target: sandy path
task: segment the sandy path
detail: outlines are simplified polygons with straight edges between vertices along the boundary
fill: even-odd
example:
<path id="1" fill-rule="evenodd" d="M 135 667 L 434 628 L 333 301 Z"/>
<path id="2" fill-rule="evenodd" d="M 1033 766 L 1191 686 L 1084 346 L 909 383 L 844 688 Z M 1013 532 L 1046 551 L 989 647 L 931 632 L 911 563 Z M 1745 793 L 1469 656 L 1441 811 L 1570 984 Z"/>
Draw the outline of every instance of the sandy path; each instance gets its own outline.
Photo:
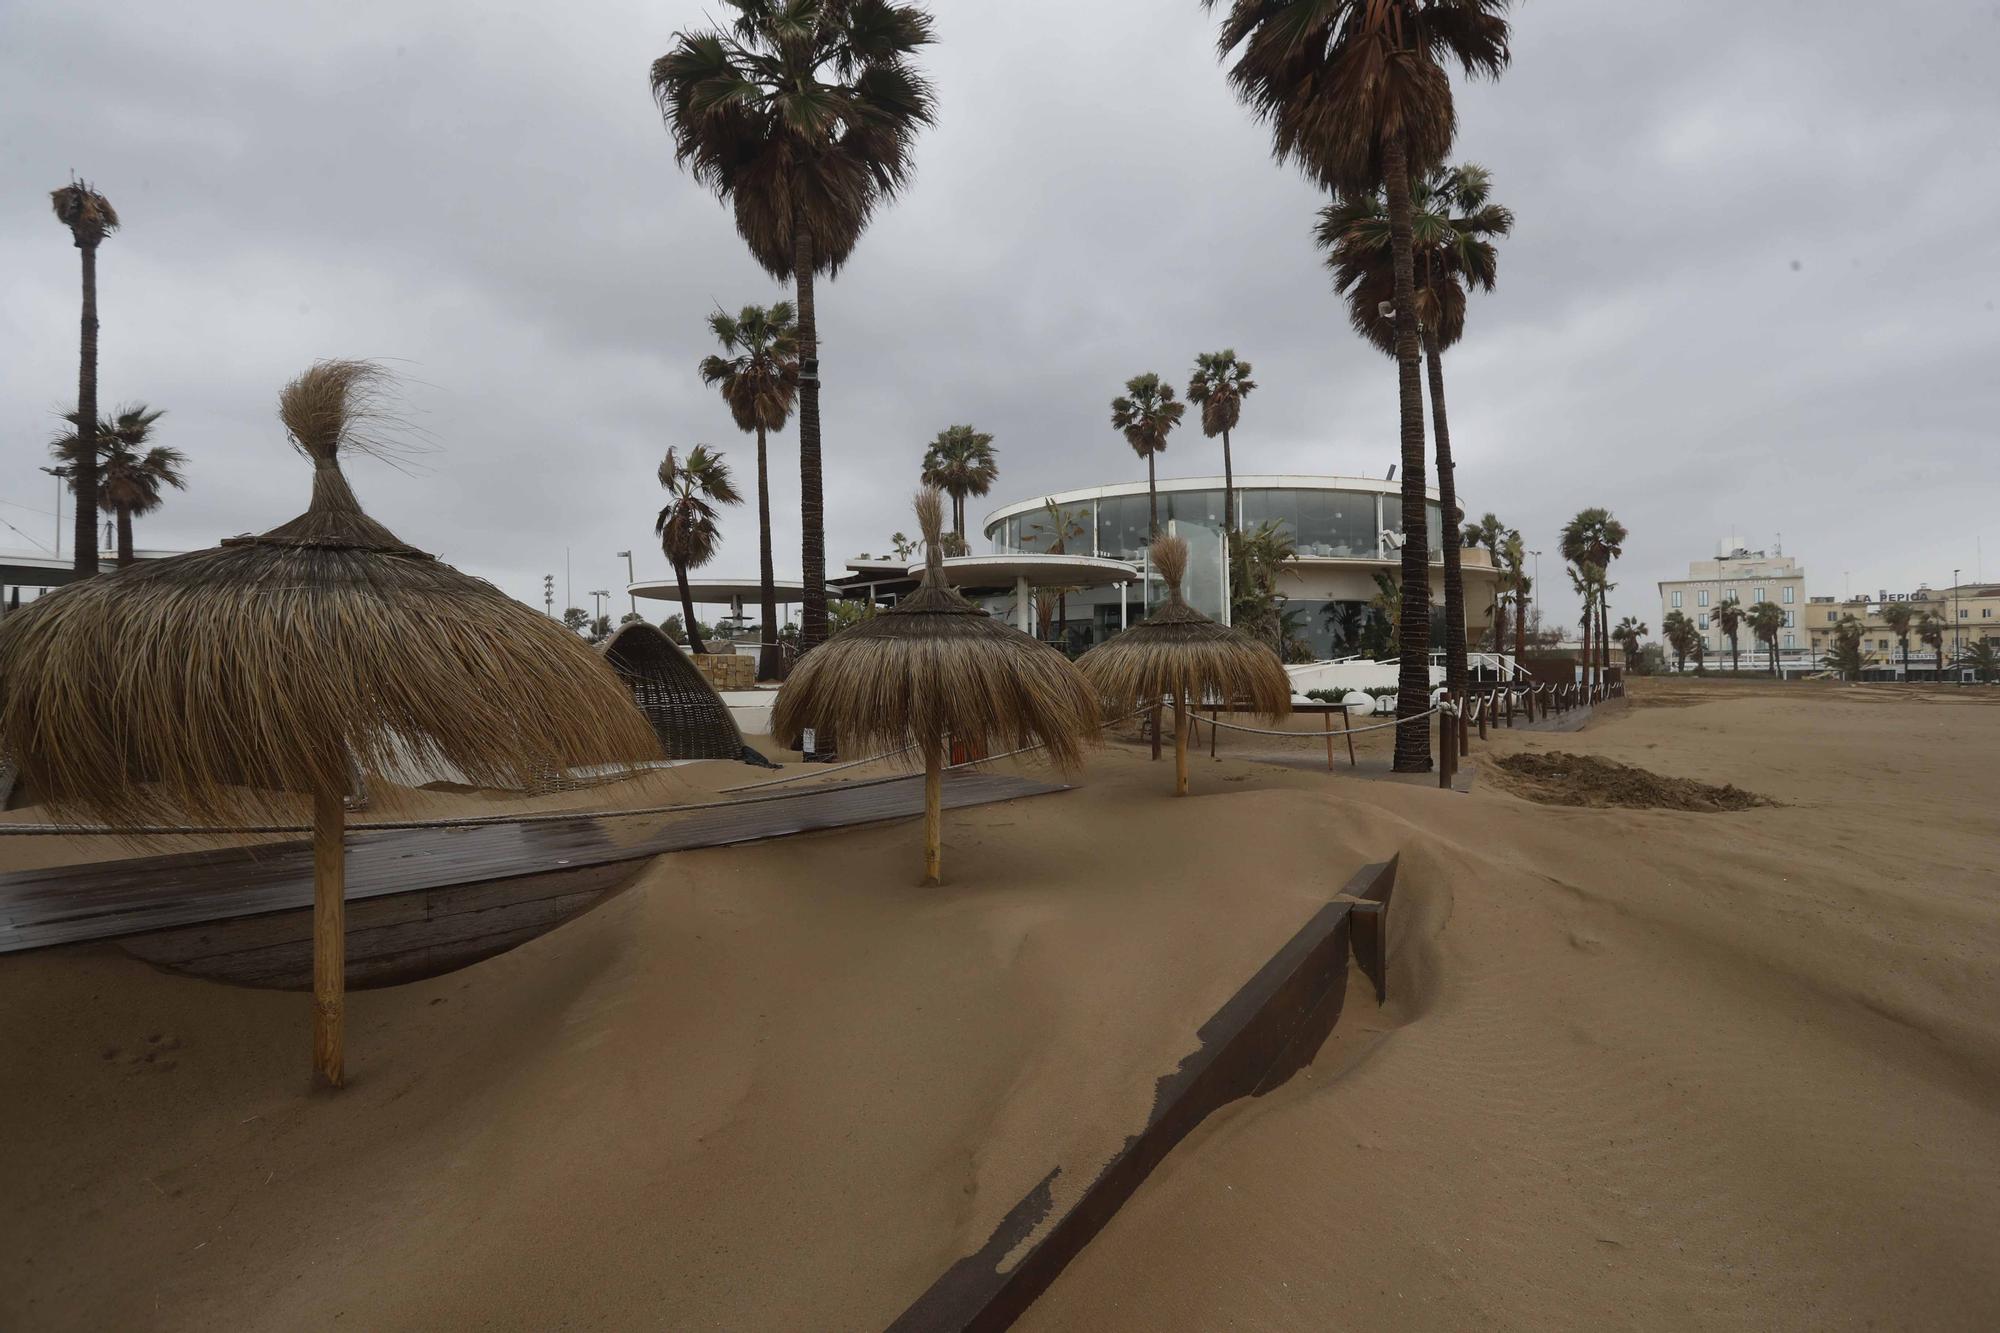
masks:
<path id="1" fill-rule="evenodd" d="M 1533 807 L 1482 784 L 1406 863 L 1389 1008 L 1352 1011 L 1313 1070 L 1265 1099 L 1228 1108 L 1191 1137 L 1030 1314 L 1026 1328 L 1845 1327 L 1995 1328 L 2000 1313 L 2000 825 L 1987 771 L 2000 748 L 2000 709 L 1949 700 L 1899 702 L 1871 691 L 1710 690 L 1640 684 L 1639 706 L 1578 736 L 1510 738 L 1495 744 L 1597 752 L 1669 774 L 1748 786 L 1785 804 L 1731 815 Z M 1357 799 L 1404 809 L 1414 794 L 1377 785 Z"/>

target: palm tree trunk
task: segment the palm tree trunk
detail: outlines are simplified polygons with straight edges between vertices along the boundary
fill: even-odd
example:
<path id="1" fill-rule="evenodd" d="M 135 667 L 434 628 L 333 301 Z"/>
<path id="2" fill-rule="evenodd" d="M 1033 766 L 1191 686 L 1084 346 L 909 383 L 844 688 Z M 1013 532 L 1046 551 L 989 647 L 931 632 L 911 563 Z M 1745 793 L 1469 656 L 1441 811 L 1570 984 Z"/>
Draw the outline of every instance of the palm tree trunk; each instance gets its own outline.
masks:
<path id="1" fill-rule="evenodd" d="M 1455 477 L 1446 410 L 1440 350 L 1434 332 L 1424 337 L 1441 503 L 1446 623 L 1447 682 L 1455 697 L 1465 696 L 1468 674 L 1461 560 L 1461 530 L 1456 519 Z"/>
<path id="2" fill-rule="evenodd" d="M 683 609 L 684 627 L 691 651 L 696 654 L 706 653 L 706 647 L 699 634 L 685 564 L 675 559 L 673 563 Z"/>
<path id="3" fill-rule="evenodd" d="M 1515 612 L 1515 653 L 1517 670 L 1525 655 L 1527 614 L 1528 605 L 1527 596 L 1520 584 L 1525 576 L 1521 573 L 1516 573 Z"/>
<path id="4" fill-rule="evenodd" d="M 1582 624 L 1582 682 L 1587 686 L 1590 680 L 1591 646 L 1591 626 L 1594 619 L 1594 612 L 1591 595 L 1586 591 L 1585 600 L 1585 611 Z"/>
<path id="5" fill-rule="evenodd" d="M 1398 371 L 1403 530 L 1398 716 L 1393 767 L 1397 772 L 1426 772 L 1431 769 L 1430 734 L 1422 716 L 1429 711 L 1429 622 L 1430 610 L 1426 499 L 1426 458 L 1413 270 L 1413 217 L 1405 140 L 1394 134 L 1384 143 L 1384 170 L 1392 252 L 1396 358 Z"/>
<path id="6" fill-rule="evenodd" d="M 1155 455 L 1151 450 L 1147 453 L 1149 498 L 1149 539 L 1159 536 L 1159 523 L 1157 501 Z"/>
<path id="7" fill-rule="evenodd" d="M 121 505 L 116 508 L 117 562 L 120 568 L 127 567 L 134 562 L 134 547 L 132 513 L 129 507 Z"/>
<path id="8" fill-rule="evenodd" d="M 99 494 L 99 467 L 97 455 L 97 402 L 98 322 L 96 284 L 96 244 L 81 245 L 81 293 L 78 434 L 80 445 L 72 476 L 75 507 L 73 570 L 79 578 L 95 575 L 99 569 L 99 542 L 96 529 Z"/>
<path id="9" fill-rule="evenodd" d="M 1237 530 L 1236 507 L 1234 501 L 1230 430 L 1226 427 L 1223 432 L 1223 442 L 1225 473 L 1225 531 L 1232 540 Z M 1225 556 L 1231 542 L 1225 541 Z"/>
<path id="10" fill-rule="evenodd" d="M 794 273 L 798 311 L 799 373 L 799 444 L 800 450 L 803 596 L 800 635 L 800 654 L 808 652 L 826 639 L 828 621 L 825 576 L 824 519 L 813 247 L 797 206 L 794 210 Z"/>
<path id="11" fill-rule="evenodd" d="M 778 630 L 770 514 L 766 428 L 760 425 L 757 430 L 757 497 L 760 541 L 759 560 L 761 630 L 757 677 L 758 681 L 775 681 L 783 678 L 782 656 L 777 639 Z"/>

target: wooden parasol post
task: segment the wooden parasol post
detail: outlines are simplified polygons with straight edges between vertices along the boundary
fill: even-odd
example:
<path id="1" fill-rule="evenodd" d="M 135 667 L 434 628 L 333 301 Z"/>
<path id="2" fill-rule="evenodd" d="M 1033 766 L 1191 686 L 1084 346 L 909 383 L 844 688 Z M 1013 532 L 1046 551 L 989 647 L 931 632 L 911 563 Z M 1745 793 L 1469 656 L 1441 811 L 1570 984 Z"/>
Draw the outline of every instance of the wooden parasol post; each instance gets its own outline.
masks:
<path id="1" fill-rule="evenodd" d="M 942 757 L 939 747 L 929 744 L 925 748 L 925 769 L 924 792 L 925 874 L 924 887 L 936 887 L 941 885 L 941 793 Z"/>
<path id="2" fill-rule="evenodd" d="M 344 807 L 341 793 L 321 790 L 314 795 L 314 964 L 313 1061 L 315 1085 L 339 1088 L 344 1082 Z"/>
<path id="3" fill-rule="evenodd" d="M 1188 742 L 1189 722 L 1187 714 L 1185 691 L 1177 687 L 1174 694 L 1176 796 L 1186 796 L 1189 790 L 1189 771 Z"/>

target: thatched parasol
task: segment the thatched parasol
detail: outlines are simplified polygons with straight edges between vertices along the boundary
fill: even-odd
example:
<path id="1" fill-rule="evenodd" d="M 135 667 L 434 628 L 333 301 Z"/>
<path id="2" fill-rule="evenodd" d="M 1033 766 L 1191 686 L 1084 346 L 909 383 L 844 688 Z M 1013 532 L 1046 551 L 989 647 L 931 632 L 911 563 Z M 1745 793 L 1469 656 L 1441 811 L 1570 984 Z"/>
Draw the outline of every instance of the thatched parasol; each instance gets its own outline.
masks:
<path id="1" fill-rule="evenodd" d="M 293 443 L 315 466 L 311 504 L 303 515 L 263 535 L 231 538 L 215 548 L 140 564 L 66 587 L 0 623 L 0 742 L 36 796 L 61 814 L 121 822 L 187 820 L 210 823 L 296 817 L 302 798 L 310 798 L 315 849 L 315 1071 L 328 1084 L 342 1083 L 344 805 L 354 770 L 370 778 L 424 764 L 450 765 L 478 785 L 526 787 L 551 769 L 659 758 L 659 743 L 614 673 L 580 638 L 486 584 L 401 541 L 362 512 L 339 467 L 341 452 L 382 452 L 384 372 L 368 362 L 330 361 L 314 365 L 281 392 L 279 413 Z"/>
<path id="2" fill-rule="evenodd" d="M 843 746 L 865 753 L 915 747 L 922 753 L 926 777 L 926 885 L 941 881 L 940 810 L 941 775 L 947 744 L 957 743 L 975 755 L 1036 745 L 1049 762 L 1068 772 L 1080 766 L 1083 746 L 1097 739 L 1100 729 L 1096 705 L 1086 681 L 1060 652 L 989 616 L 947 585 L 943 572 L 941 495 L 934 488 L 917 494 L 915 508 L 926 541 L 927 561 L 920 588 L 896 605 L 845 630 L 804 657 L 780 692 L 773 714 L 774 735 L 796 738 L 807 726 L 829 730 Z"/>
<path id="3" fill-rule="evenodd" d="M 1122 715 L 1170 695 L 1175 711 L 1176 795 L 1188 794 L 1188 708 L 1209 697 L 1229 707 L 1247 701 L 1246 711 L 1274 718 L 1291 712 L 1291 683 L 1274 650 L 1242 633 L 1218 624 L 1186 603 L 1180 590 L 1189 555 L 1185 539 L 1162 535 L 1151 544 L 1152 564 L 1168 584 L 1168 599 L 1140 624 L 1082 655 L 1077 664 L 1113 715 Z"/>

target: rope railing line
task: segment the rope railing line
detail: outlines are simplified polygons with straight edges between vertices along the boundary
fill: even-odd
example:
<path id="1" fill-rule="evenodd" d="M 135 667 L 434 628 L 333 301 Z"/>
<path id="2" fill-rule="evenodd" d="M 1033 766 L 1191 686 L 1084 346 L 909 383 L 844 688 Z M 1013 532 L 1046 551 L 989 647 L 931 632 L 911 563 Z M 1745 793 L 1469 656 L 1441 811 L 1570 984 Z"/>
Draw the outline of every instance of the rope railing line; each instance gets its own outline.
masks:
<path id="1" fill-rule="evenodd" d="M 658 815 L 727 808 L 800 798 L 823 788 L 806 789 L 728 800 L 602 810 L 576 810 L 348 823 L 346 832 L 407 831 L 511 824 L 518 825 Z M 264 835 L 312 832 L 311 824 L 277 824 L 230 826 L 86 826 L 59 824 L 0 824 L 0 836 L 55 835 L 128 837 L 151 836 Z M 946 765 L 944 771 L 954 771 L 1021 755 L 1046 747 L 1045 740 L 1014 750 Z M 820 777 L 844 769 L 901 755 L 917 748 L 914 744 L 895 751 L 791 776 Z M 896 773 L 838 785 L 846 792 L 913 778 L 916 774 Z M 1146 714 L 1147 708 L 1103 724 L 1115 726 Z M 750 789 L 749 787 L 719 789 L 724 792 Z"/>
<path id="2" fill-rule="evenodd" d="M 718 789 L 718 794 L 755 790 L 770 786 L 785 784 L 811 777 L 819 777 L 905 754 L 917 748 L 914 743 L 896 750 L 889 751 L 865 758 L 826 766 L 809 765 L 801 772 L 753 783 Z"/>
<path id="3" fill-rule="evenodd" d="M 1190 709 L 1191 722 L 1203 723 L 1212 727 L 1246 733 L 1322 741 L 1329 735 L 1336 738 L 1413 723 L 1436 715 L 1444 705 L 1440 704 L 1420 714 L 1407 718 L 1392 719 L 1384 722 L 1361 727 L 1332 732 L 1293 731 L 1250 727 L 1240 724 L 1228 723 L 1212 717 L 1205 717 Z M 1171 703 L 1164 706 L 1171 708 Z"/>

